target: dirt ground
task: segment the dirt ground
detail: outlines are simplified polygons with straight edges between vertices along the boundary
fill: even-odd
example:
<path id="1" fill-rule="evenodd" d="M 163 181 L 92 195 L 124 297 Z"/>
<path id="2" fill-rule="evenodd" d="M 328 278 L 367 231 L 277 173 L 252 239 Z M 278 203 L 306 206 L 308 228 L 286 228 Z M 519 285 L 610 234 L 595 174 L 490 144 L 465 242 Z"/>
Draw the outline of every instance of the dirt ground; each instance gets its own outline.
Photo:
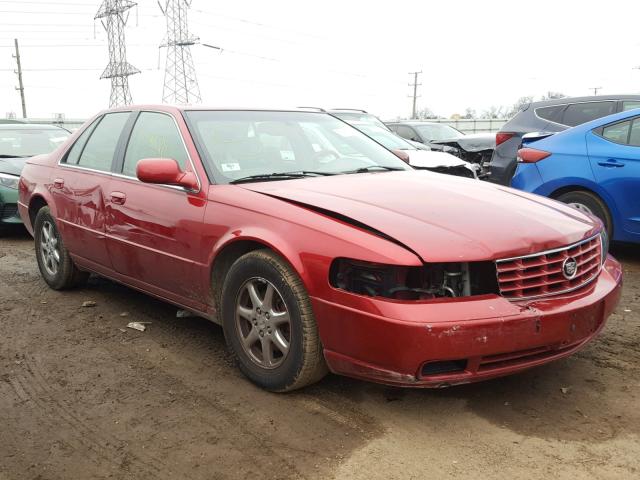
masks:
<path id="1" fill-rule="evenodd" d="M 198 318 L 177 319 L 174 307 L 105 280 L 94 277 L 86 288 L 59 293 L 48 289 L 38 274 L 31 237 L 21 233 L 0 239 L 0 479 L 87 479 L 91 478 L 216 479 L 479 479 L 630 479 L 640 477 L 640 247 L 619 247 L 613 251 L 624 263 L 626 276 L 623 300 L 600 338 L 574 357 L 509 378 L 441 390 L 403 390 L 332 376 L 305 391 L 284 395 L 266 393 L 248 383 L 228 360 L 221 328 Z M 129 321 L 151 322 L 145 333 L 124 328 Z M 97 302 L 95 308 L 81 307 L 86 300 Z"/>

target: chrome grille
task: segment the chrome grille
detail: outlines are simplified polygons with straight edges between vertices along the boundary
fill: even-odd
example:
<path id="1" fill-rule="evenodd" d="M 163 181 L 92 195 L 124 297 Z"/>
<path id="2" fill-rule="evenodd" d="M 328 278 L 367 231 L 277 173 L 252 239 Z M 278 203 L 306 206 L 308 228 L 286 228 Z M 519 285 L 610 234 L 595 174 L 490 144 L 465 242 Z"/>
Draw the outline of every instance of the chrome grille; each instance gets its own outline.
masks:
<path id="1" fill-rule="evenodd" d="M 576 290 L 588 284 L 597 277 L 601 269 L 602 249 L 600 234 L 569 246 L 530 255 L 498 260 L 496 261 L 497 275 L 500 294 L 506 298 L 513 300 L 527 299 L 559 294 Z M 575 260 L 576 269 L 574 276 L 566 275 L 564 271 L 567 264 L 566 271 L 571 271 L 571 259 Z"/>

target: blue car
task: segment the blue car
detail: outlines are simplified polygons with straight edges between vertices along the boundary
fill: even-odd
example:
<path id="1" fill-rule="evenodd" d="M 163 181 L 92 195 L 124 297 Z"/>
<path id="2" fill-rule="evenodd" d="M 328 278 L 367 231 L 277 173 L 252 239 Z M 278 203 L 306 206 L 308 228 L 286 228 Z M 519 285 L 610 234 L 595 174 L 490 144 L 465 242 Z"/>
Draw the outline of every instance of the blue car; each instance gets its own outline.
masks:
<path id="1" fill-rule="evenodd" d="M 556 134 L 530 134 L 524 137 L 522 147 L 518 152 L 518 166 L 511 183 L 512 187 L 556 199 L 597 216 L 603 221 L 611 239 L 624 242 L 640 242 L 640 109 L 634 109 L 595 120 Z"/>

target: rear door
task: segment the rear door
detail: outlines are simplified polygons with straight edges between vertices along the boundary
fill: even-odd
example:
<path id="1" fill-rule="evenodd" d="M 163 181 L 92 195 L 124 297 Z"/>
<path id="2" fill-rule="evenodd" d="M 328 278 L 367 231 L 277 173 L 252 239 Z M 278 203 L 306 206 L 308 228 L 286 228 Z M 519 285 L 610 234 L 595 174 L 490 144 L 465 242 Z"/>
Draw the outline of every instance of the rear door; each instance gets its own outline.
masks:
<path id="1" fill-rule="evenodd" d="M 618 221 L 614 220 L 614 237 L 618 240 L 624 240 L 622 231 L 634 234 L 640 233 L 640 162 L 640 116 L 627 120 L 608 125 L 592 131 L 587 134 L 587 144 L 591 165 L 598 183 L 614 201 L 616 209 L 619 213 Z"/>
<path id="2" fill-rule="evenodd" d="M 141 183 L 136 176 L 136 166 L 139 160 L 146 158 L 171 158 L 177 161 L 182 170 L 195 171 L 176 119 L 168 113 L 148 111 L 143 111 L 138 114 L 125 147 L 122 152 L 106 200 L 108 247 L 112 263 L 117 272 L 139 282 L 142 288 L 155 287 L 161 289 L 163 295 L 175 294 L 184 302 L 191 301 L 206 303 L 209 288 L 203 288 L 201 280 L 209 252 L 201 247 L 204 235 L 203 222 L 206 200 L 203 188 L 199 191 L 188 191 L 181 187 Z"/>
<path id="3" fill-rule="evenodd" d="M 93 268 L 110 267 L 111 265 L 107 251 L 105 233 L 105 192 L 109 187 L 116 152 L 123 130 L 132 112 L 114 112 L 106 114 L 99 119 L 82 134 L 58 167 L 53 182 L 59 221 L 63 226 L 63 238 L 70 252 Z"/>

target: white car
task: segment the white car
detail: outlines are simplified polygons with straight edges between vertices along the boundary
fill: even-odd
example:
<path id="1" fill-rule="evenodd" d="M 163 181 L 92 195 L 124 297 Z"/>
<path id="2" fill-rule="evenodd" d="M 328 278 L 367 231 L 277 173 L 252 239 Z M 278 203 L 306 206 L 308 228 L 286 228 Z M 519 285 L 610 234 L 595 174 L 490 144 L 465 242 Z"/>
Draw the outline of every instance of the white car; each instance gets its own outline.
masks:
<path id="1" fill-rule="evenodd" d="M 328 112 L 353 126 L 373 139 L 388 149 L 398 153 L 400 157 L 405 153 L 408 157 L 408 163 L 416 169 L 424 169 L 437 172 L 478 179 L 479 166 L 461 159 L 449 153 L 438 151 L 433 151 L 424 146 L 418 147 L 391 131 L 373 115 L 363 112 L 333 110 Z"/>

